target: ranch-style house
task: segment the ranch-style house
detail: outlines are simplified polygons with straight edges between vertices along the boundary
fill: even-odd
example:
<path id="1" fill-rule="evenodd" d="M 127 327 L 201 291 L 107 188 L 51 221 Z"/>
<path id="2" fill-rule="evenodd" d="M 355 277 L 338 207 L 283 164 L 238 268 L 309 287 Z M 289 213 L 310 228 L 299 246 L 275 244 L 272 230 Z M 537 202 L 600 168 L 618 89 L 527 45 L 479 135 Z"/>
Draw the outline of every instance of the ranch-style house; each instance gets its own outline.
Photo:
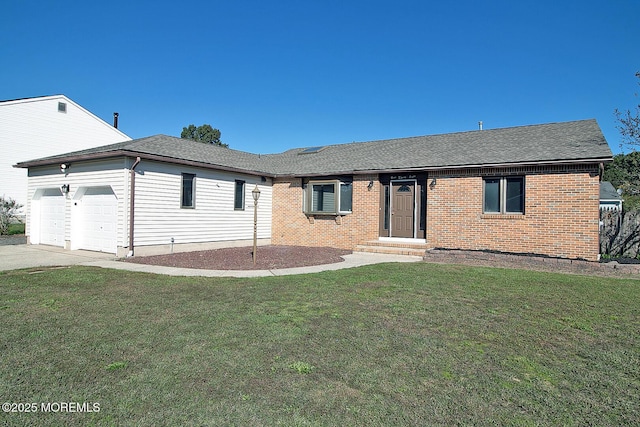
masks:
<path id="1" fill-rule="evenodd" d="M 260 244 L 316 246 L 329 246 L 354 250 L 383 251 L 387 248 L 405 249 L 410 254 L 433 248 L 497 251 L 596 261 L 599 255 L 599 192 L 603 165 L 613 159 L 611 151 L 595 119 L 576 121 L 292 149 L 279 154 L 259 155 L 163 135 L 154 136 L 17 163 L 16 167 L 28 169 L 27 235 L 30 243 L 109 252 L 118 256 L 153 254 L 251 244 L 253 235 L 253 189 L 258 188 L 258 236 Z"/>

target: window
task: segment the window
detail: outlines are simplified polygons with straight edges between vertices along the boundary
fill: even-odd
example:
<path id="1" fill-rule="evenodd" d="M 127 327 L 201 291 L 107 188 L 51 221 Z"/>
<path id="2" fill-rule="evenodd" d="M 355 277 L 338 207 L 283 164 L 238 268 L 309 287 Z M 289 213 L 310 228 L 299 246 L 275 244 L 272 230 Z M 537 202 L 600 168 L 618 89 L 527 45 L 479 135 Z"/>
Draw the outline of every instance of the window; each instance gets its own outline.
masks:
<path id="1" fill-rule="evenodd" d="M 182 208 L 195 208 L 195 174 L 182 173 L 182 178 L 181 205 Z"/>
<path id="2" fill-rule="evenodd" d="M 66 103 L 62 102 L 58 102 L 58 112 L 65 113 L 67 112 L 66 106 L 67 107 Z"/>
<path id="3" fill-rule="evenodd" d="M 389 230 L 390 222 L 390 185 L 385 183 L 384 188 L 384 230 Z"/>
<path id="4" fill-rule="evenodd" d="M 483 212 L 491 214 L 524 214 L 524 177 L 491 177 L 483 179 L 483 189 L 484 199 Z"/>
<path id="5" fill-rule="evenodd" d="M 352 212 L 352 187 L 353 187 L 351 182 L 340 182 L 340 193 L 339 208 L 339 212 Z"/>
<path id="6" fill-rule="evenodd" d="M 235 182 L 234 205 L 234 210 L 245 210 L 245 205 L 244 201 L 245 197 L 245 181 L 237 180 Z"/>
<path id="7" fill-rule="evenodd" d="M 352 209 L 352 182 L 348 181 L 334 180 L 328 181 L 311 181 L 303 188 L 305 192 L 304 197 L 304 211 L 309 214 L 322 214 L 333 215 L 351 213 Z"/>

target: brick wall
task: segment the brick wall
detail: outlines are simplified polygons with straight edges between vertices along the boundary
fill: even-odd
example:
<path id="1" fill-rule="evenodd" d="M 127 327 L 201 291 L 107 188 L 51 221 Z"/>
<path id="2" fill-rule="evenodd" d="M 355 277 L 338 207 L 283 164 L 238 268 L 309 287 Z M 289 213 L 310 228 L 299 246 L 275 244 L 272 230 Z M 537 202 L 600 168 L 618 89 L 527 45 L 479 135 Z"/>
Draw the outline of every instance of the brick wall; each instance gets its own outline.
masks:
<path id="1" fill-rule="evenodd" d="M 525 171 L 525 215 L 486 215 L 482 213 L 483 206 L 482 177 L 477 175 L 437 176 L 437 186 L 427 192 L 427 241 L 430 246 L 452 249 L 487 250 L 516 253 L 531 253 L 575 259 L 597 260 L 599 251 L 599 179 L 597 165 L 591 170 L 568 170 L 561 173 L 546 173 L 542 170 Z"/>
<path id="2" fill-rule="evenodd" d="M 273 186 L 273 204 L 272 245 L 297 245 L 318 247 L 322 246 L 349 249 L 354 249 L 357 244 L 378 238 L 379 202 L 379 191 L 380 187 L 377 175 L 361 175 L 353 177 L 352 214 L 337 216 L 329 215 L 317 216 L 307 216 L 303 211 L 303 197 L 302 182 L 300 178 L 284 179 L 275 179 Z M 370 181 L 374 181 L 374 186 L 370 190 L 366 187 Z"/>
<path id="3" fill-rule="evenodd" d="M 482 175 L 498 175 L 502 171 L 490 170 L 467 170 L 457 174 L 441 172 L 429 173 L 428 184 L 434 176 L 437 180 L 436 186 L 427 189 L 427 244 L 433 247 L 472 250 L 487 250 L 514 253 L 531 253 L 573 259 L 597 260 L 599 251 L 599 184 L 598 167 L 580 167 L 532 168 L 508 171 L 525 175 L 525 215 L 483 215 Z M 273 210 L 272 245 L 328 246 L 353 250 L 357 244 L 377 239 L 379 235 L 380 184 L 377 175 L 353 176 L 353 214 L 339 216 L 308 216 L 303 213 L 301 179 L 275 179 L 273 187 Z M 374 181 L 373 189 L 366 189 L 370 180 Z"/>

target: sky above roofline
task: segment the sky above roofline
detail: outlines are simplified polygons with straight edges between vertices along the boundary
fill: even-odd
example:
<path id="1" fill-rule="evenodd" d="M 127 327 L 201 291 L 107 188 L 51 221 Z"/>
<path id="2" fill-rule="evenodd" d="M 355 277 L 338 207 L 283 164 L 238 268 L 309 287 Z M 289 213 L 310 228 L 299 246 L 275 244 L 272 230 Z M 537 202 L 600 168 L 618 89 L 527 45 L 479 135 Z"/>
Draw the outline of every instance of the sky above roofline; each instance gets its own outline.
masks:
<path id="1" fill-rule="evenodd" d="M 3 86 L 0 98 L 7 99 L 63 94 L 107 122 L 113 122 L 113 112 L 119 112 L 119 129 L 134 139 L 159 134 L 179 136 L 183 126 L 208 123 L 222 131 L 222 140 L 234 149 L 255 153 L 276 153 L 295 148 L 475 130 L 481 120 L 486 129 L 596 118 L 613 152 L 619 152 L 620 138 L 613 111 L 631 109 L 638 104 L 635 72 L 639 71 L 640 2 L 632 0 L 614 2 L 586 1 L 487 2 L 349 1 L 268 2 L 240 0 L 236 2 L 200 1 L 65 2 L 55 3 L 26 0 L 7 2 L 0 17 L 0 55 L 6 65 L 0 69 Z"/>

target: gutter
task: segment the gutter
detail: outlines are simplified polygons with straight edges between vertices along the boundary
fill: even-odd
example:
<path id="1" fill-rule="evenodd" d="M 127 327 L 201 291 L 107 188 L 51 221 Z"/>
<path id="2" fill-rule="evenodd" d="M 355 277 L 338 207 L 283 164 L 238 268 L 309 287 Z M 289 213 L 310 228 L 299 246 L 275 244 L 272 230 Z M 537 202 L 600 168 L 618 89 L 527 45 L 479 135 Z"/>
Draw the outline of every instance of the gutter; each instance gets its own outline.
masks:
<path id="1" fill-rule="evenodd" d="M 444 166 L 423 166 L 403 168 L 348 170 L 339 170 L 323 172 L 307 173 L 293 173 L 275 174 L 275 178 L 287 178 L 314 177 L 340 175 L 358 175 L 388 173 L 396 173 L 429 172 L 453 170 L 466 169 L 489 168 L 531 167 L 532 166 L 556 166 L 576 164 L 600 164 L 612 162 L 612 157 L 601 157 L 603 158 L 580 159 L 537 161 L 498 163 L 450 165 Z"/>
<path id="2" fill-rule="evenodd" d="M 105 160 L 123 156 L 127 157 L 136 156 L 143 159 L 161 162 L 177 164 L 202 168 L 219 170 L 228 172 L 241 173 L 254 176 L 261 176 L 274 178 L 275 174 L 265 171 L 259 171 L 246 169 L 239 167 L 220 165 L 198 161 L 151 154 L 137 151 L 123 150 L 112 151 L 70 156 L 65 156 L 20 162 L 12 166 L 15 168 L 26 168 L 33 167 L 57 165 L 62 162 L 69 163 L 84 161 Z"/>
<path id="3" fill-rule="evenodd" d="M 135 190 L 135 169 L 141 161 L 141 157 L 137 157 L 130 169 L 130 196 L 129 229 L 129 251 L 126 257 L 130 257 L 134 255 L 134 212 Z"/>

